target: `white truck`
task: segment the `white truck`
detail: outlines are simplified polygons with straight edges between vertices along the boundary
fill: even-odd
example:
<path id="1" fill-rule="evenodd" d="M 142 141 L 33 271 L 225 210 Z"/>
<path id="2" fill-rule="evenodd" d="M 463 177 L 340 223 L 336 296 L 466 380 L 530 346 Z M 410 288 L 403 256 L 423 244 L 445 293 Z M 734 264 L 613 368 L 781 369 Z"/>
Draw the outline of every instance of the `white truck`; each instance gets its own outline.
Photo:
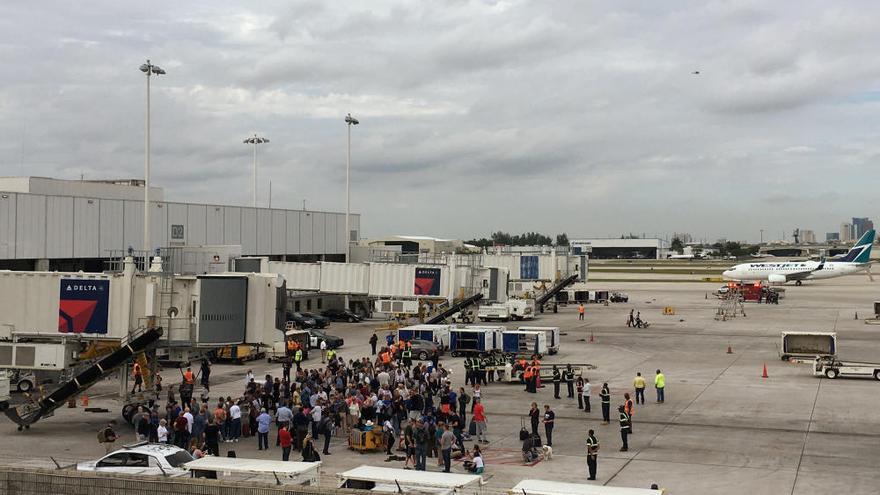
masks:
<path id="1" fill-rule="evenodd" d="M 500 303 L 487 305 L 481 306 L 480 307 L 477 315 L 480 321 L 486 322 L 487 321 L 509 321 L 511 317 L 509 308 L 506 304 Z"/>
<path id="2" fill-rule="evenodd" d="M 850 377 L 873 378 L 880 381 L 880 363 L 869 363 L 841 361 L 833 356 L 817 356 L 814 361 L 814 367 L 813 372 L 815 376 L 824 376 L 831 379 L 839 377 Z"/>
<path id="3" fill-rule="evenodd" d="M 536 310 L 534 299 L 510 299 L 503 303 L 496 303 L 480 307 L 477 316 L 481 321 L 502 321 L 534 319 Z"/>

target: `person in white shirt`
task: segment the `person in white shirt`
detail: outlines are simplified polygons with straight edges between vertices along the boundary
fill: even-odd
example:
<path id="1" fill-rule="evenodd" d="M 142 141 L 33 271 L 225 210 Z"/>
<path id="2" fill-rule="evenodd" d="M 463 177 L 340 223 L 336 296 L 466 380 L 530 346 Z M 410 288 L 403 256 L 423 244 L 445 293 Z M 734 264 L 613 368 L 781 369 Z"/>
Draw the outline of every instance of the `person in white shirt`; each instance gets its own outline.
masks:
<path id="1" fill-rule="evenodd" d="M 189 408 L 187 408 L 183 416 L 186 418 L 187 422 L 187 429 L 189 434 L 192 434 L 193 425 L 194 419 L 192 414 L 191 413 Z"/>
<path id="2" fill-rule="evenodd" d="M 321 360 L 322 364 L 325 363 L 326 353 L 327 349 L 327 345 L 325 340 L 322 340 L 320 343 Z"/>
<path id="3" fill-rule="evenodd" d="M 160 443 L 168 443 L 168 431 L 166 427 L 167 423 L 165 419 L 162 419 L 157 429 L 158 441 Z"/>
<path id="4" fill-rule="evenodd" d="M 319 426 L 321 422 L 322 416 L 322 407 L 319 402 L 313 408 L 311 412 L 312 422 L 312 434 L 313 438 L 317 438 L 319 433 Z"/>
<path id="5" fill-rule="evenodd" d="M 231 427 L 230 438 L 225 441 L 227 442 L 238 442 L 241 435 L 241 410 L 239 404 L 233 403 L 229 408 L 229 415 L 231 423 Z"/>
<path id="6" fill-rule="evenodd" d="M 246 386 L 250 383 L 253 378 L 254 380 L 254 375 L 253 371 L 249 369 L 246 374 L 245 382 L 245 386 Z"/>
<path id="7" fill-rule="evenodd" d="M 584 379 L 583 389 L 582 394 L 584 405 L 584 409 L 586 413 L 591 413 L 590 395 L 591 397 L 591 385 L 588 379 Z"/>

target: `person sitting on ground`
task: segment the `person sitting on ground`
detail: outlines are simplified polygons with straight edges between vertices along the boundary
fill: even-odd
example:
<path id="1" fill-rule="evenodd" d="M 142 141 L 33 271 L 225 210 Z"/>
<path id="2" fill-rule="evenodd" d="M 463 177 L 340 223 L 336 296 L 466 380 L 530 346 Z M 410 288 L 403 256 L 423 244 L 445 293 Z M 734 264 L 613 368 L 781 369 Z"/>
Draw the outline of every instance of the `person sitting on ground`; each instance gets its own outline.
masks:
<path id="1" fill-rule="evenodd" d="M 479 445 L 475 445 L 473 450 L 469 457 L 470 458 L 462 463 L 466 470 L 474 474 L 482 474 L 484 470 L 484 463 L 481 455 L 481 451 Z"/>

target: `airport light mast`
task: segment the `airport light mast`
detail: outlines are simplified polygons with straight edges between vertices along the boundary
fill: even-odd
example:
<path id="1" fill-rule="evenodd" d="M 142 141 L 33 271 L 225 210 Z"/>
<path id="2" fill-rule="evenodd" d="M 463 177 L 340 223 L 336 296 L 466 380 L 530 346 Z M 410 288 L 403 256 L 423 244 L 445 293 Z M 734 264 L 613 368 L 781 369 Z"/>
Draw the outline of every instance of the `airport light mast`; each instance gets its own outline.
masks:
<path id="1" fill-rule="evenodd" d="M 269 139 L 260 137 L 256 134 L 254 136 L 244 140 L 243 143 L 253 145 L 253 195 L 252 206 L 257 208 L 257 145 L 267 143 L 269 143 Z"/>
<path id="2" fill-rule="evenodd" d="M 348 130 L 347 164 L 346 167 L 346 203 L 345 226 L 345 247 L 345 262 L 350 262 L 351 225 L 350 224 L 350 178 L 351 156 L 351 129 L 353 125 L 358 125 L 360 122 L 349 113 L 345 118 Z"/>
<path id="3" fill-rule="evenodd" d="M 145 64 L 142 64 L 139 69 L 146 75 L 146 101 L 145 124 L 145 168 L 144 173 L 145 177 L 144 192 L 144 215 L 143 238 L 143 248 L 146 254 L 145 264 L 145 268 L 148 268 L 149 254 L 151 250 L 150 227 L 150 169 L 151 165 L 150 160 L 150 97 L 151 89 L 150 80 L 152 75 L 166 75 L 165 70 L 153 64 L 148 58 Z"/>

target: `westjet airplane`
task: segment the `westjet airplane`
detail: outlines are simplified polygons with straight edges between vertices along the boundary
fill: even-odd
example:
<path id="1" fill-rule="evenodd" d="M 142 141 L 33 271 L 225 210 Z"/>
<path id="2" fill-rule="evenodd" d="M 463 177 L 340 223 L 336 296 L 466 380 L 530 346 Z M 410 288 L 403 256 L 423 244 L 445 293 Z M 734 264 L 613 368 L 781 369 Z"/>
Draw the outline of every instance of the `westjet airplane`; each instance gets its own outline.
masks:
<path id="1" fill-rule="evenodd" d="M 793 280 L 797 286 L 801 285 L 803 280 L 812 280 L 832 278 L 867 271 L 868 277 L 873 281 L 870 271 L 870 252 L 875 239 L 876 232 L 872 229 L 865 233 L 847 254 L 826 260 L 814 261 L 770 262 L 739 264 L 722 273 L 725 279 L 745 282 L 752 281 L 765 281 L 776 284 L 783 284 Z"/>

